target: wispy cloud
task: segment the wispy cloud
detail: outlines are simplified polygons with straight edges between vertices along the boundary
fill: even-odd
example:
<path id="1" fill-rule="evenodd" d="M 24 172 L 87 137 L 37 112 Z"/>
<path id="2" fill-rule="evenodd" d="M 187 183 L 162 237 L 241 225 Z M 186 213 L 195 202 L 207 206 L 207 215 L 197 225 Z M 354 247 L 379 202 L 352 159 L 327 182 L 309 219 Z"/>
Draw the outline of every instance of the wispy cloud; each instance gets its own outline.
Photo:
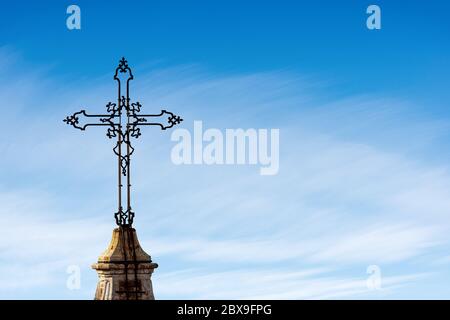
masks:
<path id="1" fill-rule="evenodd" d="M 195 299 L 311 299 L 362 298 L 372 295 L 380 298 L 388 296 L 392 289 L 399 284 L 404 284 L 428 276 L 424 274 L 418 274 L 402 276 L 385 277 L 381 288 L 372 290 L 367 288 L 366 280 L 362 277 L 332 277 L 327 270 L 317 269 L 309 269 L 297 271 L 270 268 L 259 270 L 238 270 L 209 274 L 203 270 L 169 273 L 159 277 L 155 287 L 161 296 L 173 296 L 174 292 L 167 289 L 177 287 L 175 298 L 188 297 Z"/>
<path id="2" fill-rule="evenodd" d="M 173 166 L 170 162 L 170 133 L 149 128 L 137 143 L 134 174 L 136 225 L 142 245 L 160 265 L 155 274 L 155 290 L 158 298 L 284 298 L 401 297 L 405 287 L 421 279 L 424 269 L 434 272 L 433 266 L 420 258 L 427 254 L 435 260 L 449 255 L 439 249 L 448 244 L 450 183 L 447 165 L 431 163 L 422 155 L 423 145 L 432 144 L 446 126 L 445 121 L 432 119 L 402 119 L 406 105 L 411 115 L 414 106 L 411 102 L 381 97 L 351 97 L 331 102 L 319 97 L 329 85 L 311 77 L 301 77 L 285 72 L 270 72 L 257 74 L 212 76 L 194 65 L 171 68 L 135 72 L 134 94 L 143 104 L 145 110 L 169 109 L 183 115 L 185 128 L 190 128 L 194 120 L 202 120 L 206 126 L 221 128 L 281 128 L 281 153 L 280 174 L 272 177 L 260 177 L 256 167 Z M 0 199 L 2 206 L 0 217 L 9 226 L 0 235 L 1 265 L 5 291 L 1 295 L 27 297 L 19 288 L 40 288 L 32 293 L 42 297 L 91 298 L 97 275 L 89 267 L 107 245 L 113 225 L 115 170 L 111 147 L 102 130 L 75 131 L 61 123 L 65 115 L 82 108 L 100 112 L 106 102 L 114 99 L 114 84 L 108 74 L 75 87 L 51 76 L 51 70 L 13 72 L 16 56 L 3 50 L 1 99 L 8 102 L 9 118 L 0 120 L 8 133 L 0 142 L 5 156 L 0 159 L 1 172 Z M 384 293 L 368 291 L 365 285 L 366 267 L 372 263 L 396 272 L 383 273 Z M 65 267 L 70 264 L 81 264 L 84 280 L 83 291 L 67 292 Z M 13 278 L 23 276 L 25 270 L 17 265 L 25 265 L 34 270 L 33 280 L 16 282 Z M 412 137 L 421 137 L 425 124 L 430 138 L 411 141 Z M 419 140 L 417 147 L 399 147 L 401 143 L 413 145 Z M 17 99 L 11 99 L 11 92 L 20 93 Z M 19 129 L 25 120 L 28 127 Z M 387 133 L 394 138 L 389 144 Z"/>

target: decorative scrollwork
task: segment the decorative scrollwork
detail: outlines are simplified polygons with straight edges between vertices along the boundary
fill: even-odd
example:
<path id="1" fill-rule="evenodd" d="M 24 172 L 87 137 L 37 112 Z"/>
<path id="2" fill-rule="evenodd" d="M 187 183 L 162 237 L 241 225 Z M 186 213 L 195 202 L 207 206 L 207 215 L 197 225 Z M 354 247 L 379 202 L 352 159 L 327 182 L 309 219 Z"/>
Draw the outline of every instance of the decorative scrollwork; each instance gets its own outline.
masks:
<path id="1" fill-rule="evenodd" d="M 116 224 L 122 226 L 131 226 L 133 222 L 135 214 L 132 210 L 130 206 L 125 212 L 121 206 L 118 210 L 114 215 L 116 222 Z"/>
<path id="2" fill-rule="evenodd" d="M 107 106 L 106 104 L 107 112 L 109 112 L 115 114 L 116 110 L 117 112 L 116 107 L 117 106 L 116 103 L 108 102 Z"/>
<path id="3" fill-rule="evenodd" d="M 128 62 L 123 56 L 122 58 L 119 62 L 118 68 L 120 72 L 124 73 L 125 72 L 129 69 Z"/>
<path id="4" fill-rule="evenodd" d="M 121 174 L 124 176 L 127 176 L 127 173 L 129 165 L 129 156 L 133 155 L 134 150 L 134 146 L 133 148 L 130 143 L 126 141 L 118 141 L 113 149 L 113 152 L 119 157 L 120 161 Z M 128 144 L 130 149 L 130 153 L 128 154 L 122 154 L 119 150 L 123 143 Z"/>
<path id="5" fill-rule="evenodd" d="M 130 133 L 130 137 L 131 136 L 135 138 L 139 138 L 140 135 L 141 137 L 141 133 L 140 128 L 136 128 L 135 126 L 132 126 L 128 129 Z"/>
<path id="6" fill-rule="evenodd" d="M 140 112 L 142 105 L 141 106 L 140 102 L 134 102 L 136 103 L 131 103 L 131 107 L 130 110 L 134 116 L 137 111 L 137 113 Z"/>
<path id="7" fill-rule="evenodd" d="M 113 137 L 117 137 L 117 133 L 116 135 L 117 130 L 115 129 L 108 128 L 107 131 L 106 135 L 107 135 L 108 138 L 112 139 Z"/>
<path id="8" fill-rule="evenodd" d="M 75 128 L 78 123 L 79 123 L 79 119 L 76 115 L 76 114 L 69 116 L 67 116 L 63 121 L 70 125 L 74 126 Z"/>
<path id="9" fill-rule="evenodd" d="M 180 116 L 172 115 L 168 118 L 168 121 L 172 126 L 178 124 L 180 124 L 183 120 Z"/>

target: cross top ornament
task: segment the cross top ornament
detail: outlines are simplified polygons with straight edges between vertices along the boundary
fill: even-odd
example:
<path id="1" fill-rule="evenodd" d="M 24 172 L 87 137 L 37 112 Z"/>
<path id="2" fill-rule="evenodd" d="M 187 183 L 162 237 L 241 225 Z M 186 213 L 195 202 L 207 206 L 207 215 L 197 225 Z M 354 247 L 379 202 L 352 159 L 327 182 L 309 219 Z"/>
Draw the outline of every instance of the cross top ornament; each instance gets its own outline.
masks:
<path id="1" fill-rule="evenodd" d="M 169 111 L 163 110 L 158 114 L 140 114 L 142 106 L 138 101 L 130 103 L 129 86 L 130 81 L 134 79 L 132 72 L 126 59 L 122 57 L 115 71 L 114 80 L 117 80 L 118 90 L 117 102 L 108 102 L 106 106 L 107 114 L 89 114 L 84 110 L 79 111 L 67 117 L 63 120 L 65 123 L 83 131 L 90 126 L 103 126 L 107 127 L 106 136 L 111 139 L 116 138 L 116 144 L 113 150 L 118 159 L 118 211 L 114 214 L 117 225 L 121 227 L 131 227 L 134 219 L 135 214 L 132 210 L 131 203 L 131 191 L 130 162 L 134 149 L 131 143 L 131 138 L 140 138 L 142 126 L 158 126 L 163 130 L 169 129 L 183 121 L 183 119 Z M 124 179 L 126 184 L 126 191 L 123 190 L 123 185 Z M 96 122 L 88 122 L 93 119 Z"/>

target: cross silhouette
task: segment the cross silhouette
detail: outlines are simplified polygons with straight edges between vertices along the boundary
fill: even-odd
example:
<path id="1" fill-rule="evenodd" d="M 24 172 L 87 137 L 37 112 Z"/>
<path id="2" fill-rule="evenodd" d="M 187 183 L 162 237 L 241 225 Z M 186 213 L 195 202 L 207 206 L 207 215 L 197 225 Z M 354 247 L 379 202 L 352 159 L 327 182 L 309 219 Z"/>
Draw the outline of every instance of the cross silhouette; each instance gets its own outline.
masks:
<path id="1" fill-rule="evenodd" d="M 108 114 L 88 114 L 84 109 L 66 117 L 63 121 L 77 129 L 84 130 L 88 127 L 93 126 L 104 126 L 108 127 L 106 134 L 109 139 L 117 138 L 117 142 L 113 150 L 118 158 L 118 210 L 115 214 L 116 224 L 122 227 L 131 227 L 135 214 L 132 210 L 131 203 L 130 158 L 134 151 L 134 149 L 131 144 L 131 137 L 138 138 L 141 134 L 140 126 L 159 126 L 163 130 L 173 127 L 183 121 L 180 117 L 163 109 L 159 114 L 140 114 L 142 105 L 138 102 L 134 102 L 130 104 L 129 89 L 129 83 L 134 77 L 126 59 L 122 57 L 115 71 L 114 80 L 116 80 L 118 85 L 118 94 L 117 103 L 109 102 L 106 106 Z M 126 210 L 124 211 L 122 202 L 123 198 L 123 189 L 122 180 L 126 176 Z M 97 120 L 97 122 L 80 124 L 80 117 Z M 125 94 L 122 94 L 122 82 L 121 77 L 126 81 L 125 90 Z M 166 123 L 161 123 L 156 121 L 166 118 Z"/>

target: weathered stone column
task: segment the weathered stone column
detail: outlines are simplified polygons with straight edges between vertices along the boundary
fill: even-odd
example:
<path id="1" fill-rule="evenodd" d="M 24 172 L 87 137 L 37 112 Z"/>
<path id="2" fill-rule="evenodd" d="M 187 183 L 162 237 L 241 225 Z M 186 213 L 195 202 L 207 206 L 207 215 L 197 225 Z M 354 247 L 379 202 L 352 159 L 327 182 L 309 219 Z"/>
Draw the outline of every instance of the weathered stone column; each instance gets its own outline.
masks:
<path id="1" fill-rule="evenodd" d="M 157 263 L 152 263 L 151 258 L 140 246 L 137 237 L 135 229 L 127 227 L 114 228 L 111 242 L 109 246 L 106 250 L 99 258 L 97 263 L 92 265 L 92 268 L 96 270 L 99 276 L 99 279 L 95 295 L 95 300 L 154 300 L 151 278 L 154 269 L 158 267 Z"/>

